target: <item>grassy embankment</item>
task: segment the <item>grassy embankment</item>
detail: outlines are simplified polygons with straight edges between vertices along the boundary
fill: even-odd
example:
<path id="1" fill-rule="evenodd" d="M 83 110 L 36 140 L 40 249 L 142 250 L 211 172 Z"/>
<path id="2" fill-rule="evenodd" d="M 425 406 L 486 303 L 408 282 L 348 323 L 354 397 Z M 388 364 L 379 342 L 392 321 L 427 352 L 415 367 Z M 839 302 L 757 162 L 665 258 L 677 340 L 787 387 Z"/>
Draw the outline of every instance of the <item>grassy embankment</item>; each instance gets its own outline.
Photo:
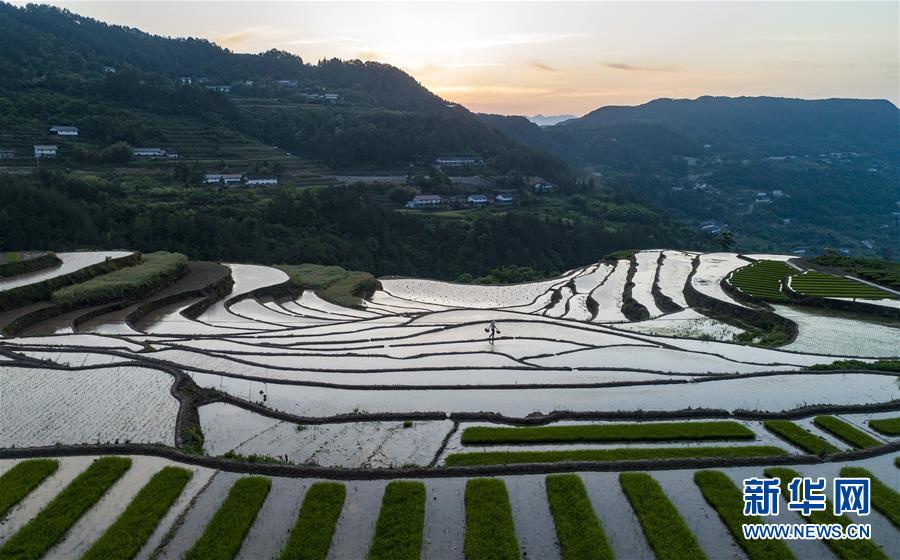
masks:
<path id="1" fill-rule="evenodd" d="M 51 502 L 7 541 L 0 550 L 0 560 L 35 560 L 44 556 L 89 509 L 96 504 L 109 489 L 131 467 L 132 459 L 117 457 L 104 457 L 96 460 L 59 493 Z"/>
<path id="2" fill-rule="evenodd" d="M 177 253 L 157 252 L 141 256 L 141 263 L 94 277 L 84 282 L 64 287 L 53 292 L 52 299 L 55 303 L 66 305 L 96 305 L 124 299 L 135 299 L 149 295 L 175 280 L 186 271 L 187 256 Z"/>
<path id="3" fill-rule="evenodd" d="M 504 482 L 498 479 L 470 479 L 467 483 L 465 493 L 466 528 L 465 533 L 464 553 L 467 560 L 519 560 L 520 556 L 508 495 Z"/>
<path id="4" fill-rule="evenodd" d="M 17 504 L 44 480 L 56 471 L 59 465 L 58 461 L 46 459 L 36 459 L 21 462 L 0 476 L 0 519 L 2 519 L 11 508 Z"/>
<path id="5" fill-rule="evenodd" d="M 545 480 L 548 502 L 553 518 L 563 560 L 612 560 L 614 556 L 601 525 L 594 512 L 582 480 L 573 474 L 547 476 Z"/>
<path id="6" fill-rule="evenodd" d="M 872 560 L 887 559 L 884 553 L 872 542 L 868 540 L 844 540 L 828 539 L 823 541 L 843 560 Z M 833 505 L 829 499 L 825 511 L 816 511 L 805 517 L 810 523 L 821 524 L 839 524 L 845 527 L 853 522 L 845 515 L 837 516 L 833 515 Z M 793 478 L 800 477 L 800 473 L 787 468 L 774 467 L 765 469 L 764 473 L 767 478 L 780 478 L 780 486 L 783 497 L 786 501 L 790 499 L 790 492 L 788 486 Z"/>
<path id="7" fill-rule="evenodd" d="M 319 297 L 334 304 L 346 307 L 360 307 L 362 298 L 370 296 L 377 287 L 377 281 L 371 273 L 356 271 L 349 271 L 337 266 L 328 266 L 309 264 L 298 265 L 279 265 L 275 267 L 287 273 L 294 285 L 305 290 L 313 290 Z"/>
<path id="8" fill-rule="evenodd" d="M 422 543 L 425 508 L 425 486 L 422 482 L 402 481 L 395 481 L 388 484 L 384 494 L 372 544 L 368 556 L 370 560 L 417 560 L 420 556 Z"/>
<path id="9" fill-rule="evenodd" d="M 869 478 L 871 489 L 871 505 L 892 522 L 896 527 L 900 528 L 900 494 L 878 479 L 869 471 L 860 467 L 843 467 L 840 471 L 841 477 L 852 478 Z"/>
<path id="10" fill-rule="evenodd" d="M 581 461 L 612 461 L 697 458 L 718 457 L 736 458 L 786 455 L 786 450 L 772 446 L 734 446 L 730 447 L 649 448 L 585 449 L 553 451 L 528 451 L 478 452 L 450 454 L 445 461 L 446 466 L 500 465 L 512 464 Z"/>
<path id="11" fill-rule="evenodd" d="M 130 560 L 136 556 L 185 487 L 192 475 L 192 471 L 182 468 L 168 466 L 159 471 L 151 479 L 137 494 L 122 514 L 91 547 L 81 560 Z"/>
<path id="12" fill-rule="evenodd" d="M 779 437 L 792 444 L 809 453 L 817 455 L 823 455 L 833 453 L 840 450 L 821 437 L 814 434 L 794 423 L 786 420 L 768 420 L 763 423 L 765 428 Z"/>
<path id="13" fill-rule="evenodd" d="M 186 554 L 186 560 L 231 560 L 237 554 L 271 487 L 271 479 L 264 477 L 244 477 L 235 482 L 225 500 L 206 527 L 202 535 Z"/>
<path id="14" fill-rule="evenodd" d="M 742 424 L 733 421 L 658 423 L 612 424 L 553 426 L 515 428 L 478 426 L 466 428 L 463 432 L 461 442 L 466 445 L 570 443 L 603 442 L 638 442 L 755 439 L 754 432 Z"/>
<path id="15" fill-rule="evenodd" d="M 346 495 L 345 485 L 338 483 L 316 483 L 311 486 L 305 496 L 298 517 L 287 542 L 280 556 L 280 560 L 325 560 L 332 541 L 336 523 L 343 507 Z"/>
<path id="16" fill-rule="evenodd" d="M 0 253 L 0 278 L 5 278 L 38 271 L 53 267 L 61 264 L 61 260 L 53 253 L 46 253 L 23 259 L 21 252 L 9 252 L 5 253 Z"/>
<path id="17" fill-rule="evenodd" d="M 833 416 L 818 416 L 813 419 L 815 425 L 854 447 L 862 449 L 880 446 L 881 443 L 864 432 L 856 428 L 848 423 Z"/>
<path id="18" fill-rule="evenodd" d="M 626 472 L 619 475 L 620 484 L 639 521 L 643 531 L 658 560 L 703 560 L 707 558 L 675 507 L 669 500 L 658 483 L 648 473 Z"/>
<path id="19" fill-rule="evenodd" d="M 697 471 L 694 475 L 694 481 L 701 491 L 704 498 L 715 510 L 732 535 L 735 541 L 746 553 L 750 560 L 785 560 L 795 558 L 786 545 L 778 540 L 761 540 L 745 539 L 742 530 L 742 524 L 749 524 L 766 523 L 763 518 L 756 516 L 744 516 L 743 495 L 740 489 L 722 471 Z"/>
<path id="20" fill-rule="evenodd" d="M 874 430 L 882 434 L 889 436 L 900 436 L 900 417 L 894 417 L 896 418 L 874 419 L 869 421 L 869 426 Z"/>
<path id="21" fill-rule="evenodd" d="M 866 362 L 858 360 L 838 360 L 827 364 L 817 364 L 805 367 L 804 369 L 818 371 L 841 370 L 864 370 L 895 372 L 900 372 L 900 360 L 877 360 L 873 362 Z"/>

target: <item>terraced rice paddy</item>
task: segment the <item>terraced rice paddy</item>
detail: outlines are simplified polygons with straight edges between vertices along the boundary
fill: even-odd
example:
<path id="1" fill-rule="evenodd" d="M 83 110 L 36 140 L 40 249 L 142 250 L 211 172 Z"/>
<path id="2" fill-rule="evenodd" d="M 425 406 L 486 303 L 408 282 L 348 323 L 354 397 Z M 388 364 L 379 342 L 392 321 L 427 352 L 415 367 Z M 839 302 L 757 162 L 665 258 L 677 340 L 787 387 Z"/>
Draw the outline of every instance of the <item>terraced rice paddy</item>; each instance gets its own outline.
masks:
<path id="1" fill-rule="evenodd" d="M 791 277 L 790 284 L 792 289 L 803 295 L 822 297 L 870 299 L 895 299 L 892 293 L 872 287 L 850 278 L 810 271 Z"/>
<path id="2" fill-rule="evenodd" d="M 46 553 L 47 558 L 260 558 L 500 558 L 775 557 L 786 549 L 775 544 L 757 549 L 734 532 L 734 485 L 780 461 L 797 462 L 798 472 L 835 477 L 842 468 L 864 468 L 879 480 L 880 509 L 872 514 L 873 546 L 888 558 L 900 555 L 892 493 L 898 490 L 895 419 L 900 390 L 897 371 L 807 370 L 818 363 L 850 368 L 844 357 L 897 358 L 896 327 L 778 304 L 775 312 L 799 323 L 798 337 L 786 350 L 730 343 L 743 329 L 690 307 L 684 289 L 695 254 L 659 250 L 638 253 L 632 296 L 656 316 L 648 321 L 628 322 L 622 308 L 630 261 L 591 264 L 542 282 L 512 286 L 475 286 L 414 279 L 390 279 L 358 308 L 343 307 L 310 291 L 297 292 L 285 271 L 257 265 L 220 266 L 235 282 L 229 295 L 176 298 L 137 321 L 126 322 L 127 313 L 107 313 L 103 321 L 76 321 L 88 308 L 72 312 L 78 333 L 0 339 L 0 545 Z M 44 539 L 27 527 L 59 509 L 53 503 L 99 456 L 129 456 L 133 465 L 94 490 L 81 515 L 69 516 Z M 737 306 L 717 283 L 747 262 L 730 253 L 699 255 L 694 289 Z M 829 558 L 829 549 L 822 542 L 784 543 L 796 558 Z M 665 313 L 656 302 L 660 292 L 684 310 Z M 185 282 L 199 289 L 220 276 L 211 273 L 205 284 L 189 274 Z M 495 320 L 501 332 L 490 342 L 484 329 Z M 52 456 L 54 463 L 26 463 L 37 456 Z M 696 475 L 710 467 L 722 475 Z M 666 522 L 650 506 L 664 508 Z"/>
<path id="3" fill-rule="evenodd" d="M 787 301 L 788 297 L 781 291 L 781 283 L 783 279 L 797 273 L 796 269 L 790 266 L 783 261 L 761 260 L 737 270 L 728 277 L 728 282 L 746 294 L 772 301 Z"/>

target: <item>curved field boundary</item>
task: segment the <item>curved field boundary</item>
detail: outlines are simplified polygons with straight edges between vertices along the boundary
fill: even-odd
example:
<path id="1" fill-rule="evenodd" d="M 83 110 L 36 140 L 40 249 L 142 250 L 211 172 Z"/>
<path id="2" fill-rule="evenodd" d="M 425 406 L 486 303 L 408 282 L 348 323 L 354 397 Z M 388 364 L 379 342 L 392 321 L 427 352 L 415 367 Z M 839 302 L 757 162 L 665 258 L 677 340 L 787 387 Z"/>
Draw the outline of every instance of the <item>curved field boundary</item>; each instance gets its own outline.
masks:
<path id="1" fill-rule="evenodd" d="M 450 478 L 528 474 L 544 474 L 574 472 L 618 472 L 638 470 L 673 470 L 782 465 L 811 465 L 857 461 L 900 451 L 900 442 L 893 442 L 874 448 L 841 452 L 822 457 L 814 455 L 782 455 L 767 457 L 670 459 L 593 462 L 541 463 L 506 465 L 427 468 L 429 467 L 367 469 L 285 464 L 255 463 L 188 453 L 175 448 L 152 444 L 130 444 L 66 445 L 43 447 L 0 449 L 0 458 L 5 459 L 108 455 L 144 455 L 161 457 L 187 464 L 202 466 L 229 472 L 254 474 L 292 478 L 317 478 L 337 480 L 382 480 L 416 478 Z"/>
<path id="2" fill-rule="evenodd" d="M 872 304 L 859 301 L 853 301 L 800 294 L 793 289 L 787 279 L 782 281 L 782 290 L 792 299 L 792 303 L 806 306 L 815 307 L 838 311 L 875 315 L 896 320 L 900 320 L 900 308 L 895 308 Z"/>
<path id="3" fill-rule="evenodd" d="M 117 270 L 124 267 L 139 264 L 141 260 L 141 254 L 136 252 L 120 257 L 114 258 L 87 266 L 69 273 L 51 278 L 38 282 L 21 286 L 0 292 L 0 311 L 7 311 L 33 303 L 50 299 L 54 291 L 62 287 L 88 280 L 96 276 Z"/>
<path id="4" fill-rule="evenodd" d="M 649 310 L 643 305 L 633 298 L 632 293 L 634 285 L 633 278 L 637 271 L 637 260 L 635 256 L 631 256 L 630 263 L 626 278 L 622 302 L 621 311 L 629 321 L 636 322 L 651 319 Z"/>
<path id="5" fill-rule="evenodd" d="M 160 308 L 197 297 L 206 298 L 195 304 L 205 303 L 207 307 L 230 292 L 234 282 L 229 268 L 218 264 L 222 270 L 222 275 L 212 282 L 202 287 L 161 296 L 143 303 L 138 306 L 125 317 L 125 322 L 131 329 L 140 332 L 137 326 L 140 321 L 150 313 Z M 188 262 L 189 268 L 192 263 Z"/>
<path id="6" fill-rule="evenodd" d="M 692 271 L 686 280 L 683 292 L 686 300 L 691 308 L 704 308 L 711 317 L 724 322 L 733 322 L 735 318 L 763 331 L 767 331 L 776 328 L 785 330 L 788 334 L 787 343 L 793 342 L 799 331 L 799 327 L 795 322 L 769 311 L 752 309 L 744 307 L 717 299 L 700 292 L 693 287 L 692 280 L 697 271 L 700 262 L 698 255 L 692 262 Z M 726 284 L 724 278 L 720 285 Z"/>
<path id="7" fill-rule="evenodd" d="M 6 278 L 34 272 L 54 267 L 63 263 L 55 253 L 46 253 L 45 254 L 19 261 L 5 263 L 0 265 L 0 278 Z"/>
<path id="8" fill-rule="evenodd" d="M 669 314 L 678 312 L 684 309 L 663 293 L 659 285 L 659 282 L 661 269 L 666 258 L 665 251 L 661 251 L 657 260 L 657 266 L 654 277 L 653 283 L 651 287 L 651 294 L 656 305 L 664 314 L 659 317 Z"/>

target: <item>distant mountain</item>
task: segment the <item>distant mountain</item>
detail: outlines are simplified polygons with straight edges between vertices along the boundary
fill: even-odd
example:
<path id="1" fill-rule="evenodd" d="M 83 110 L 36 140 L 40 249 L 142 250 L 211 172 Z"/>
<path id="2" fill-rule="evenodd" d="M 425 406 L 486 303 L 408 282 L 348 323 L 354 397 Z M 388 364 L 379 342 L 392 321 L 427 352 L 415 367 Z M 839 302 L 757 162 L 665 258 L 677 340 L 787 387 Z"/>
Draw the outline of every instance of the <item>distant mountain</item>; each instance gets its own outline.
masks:
<path id="1" fill-rule="evenodd" d="M 839 99 L 810 100 L 770 97 L 717 97 L 706 96 L 695 99 L 658 99 L 639 106 L 610 106 L 597 109 L 580 118 L 564 122 L 558 128 L 567 131 L 595 130 L 614 125 L 627 125 L 639 123 L 660 125 L 704 143 L 726 142 L 731 149 L 760 151 L 773 155 L 782 155 L 786 153 L 847 150 L 851 146 L 858 150 L 893 150 L 900 139 L 900 110 L 887 100 Z"/>
<path id="2" fill-rule="evenodd" d="M 539 127 L 518 116 L 479 115 L 482 121 L 522 143 L 554 154 L 576 165 L 602 175 L 605 185 L 635 194 L 663 210 L 694 224 L 713 219 L 730 225 L 742 250 L 817 251 L 829 246 L 851 253 L 894 258 L 900 254 L 898 224 L 891 213 L 897 211 L 900 197 L 900 112 L 890 101 L 847 99 L 808 100 L 767 97 L 705 97 L 694 99 L 659 99 L 637 106 L 608 106 L 551 127 Z"/>
<path id="3" fill-rule="evenodd" d="M 575 115 L 553 115 L 547 116 L 540 114 L 532 116 L 526 118 L 537 125 L 542 127 L 555 125 L 565 121 L 577 118 Z"/>

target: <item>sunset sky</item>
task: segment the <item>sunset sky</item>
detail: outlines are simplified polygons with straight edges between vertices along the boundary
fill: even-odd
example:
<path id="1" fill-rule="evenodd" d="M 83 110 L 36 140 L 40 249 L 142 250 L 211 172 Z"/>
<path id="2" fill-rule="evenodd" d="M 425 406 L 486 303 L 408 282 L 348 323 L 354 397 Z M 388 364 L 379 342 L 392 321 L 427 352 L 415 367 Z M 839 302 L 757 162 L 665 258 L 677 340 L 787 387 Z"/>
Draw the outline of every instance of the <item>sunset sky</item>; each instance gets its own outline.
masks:
<path id="1" fill-rule="evenodd" d="M 582 114 L 602 105 L 639 103 L 660 97 L 696 97 L 702 95 L 768 95 L 813 98 L 840 97 L 883 98 L 900 103 L 900 75 L 898 45 L 900 38 L 900 2 L 875 3 L 675 2 L 520 3 L 504 2 L 409 3 L 291 2 L 56 2 L 77 13 L 161 35 L 205 37 L 237 52 L 260 52 L 274 47 L 296 53 L 309 63 L 325 57 L 373 59 L 399 66 L 437 94 L 477 111 L 511 114 Z"/>

